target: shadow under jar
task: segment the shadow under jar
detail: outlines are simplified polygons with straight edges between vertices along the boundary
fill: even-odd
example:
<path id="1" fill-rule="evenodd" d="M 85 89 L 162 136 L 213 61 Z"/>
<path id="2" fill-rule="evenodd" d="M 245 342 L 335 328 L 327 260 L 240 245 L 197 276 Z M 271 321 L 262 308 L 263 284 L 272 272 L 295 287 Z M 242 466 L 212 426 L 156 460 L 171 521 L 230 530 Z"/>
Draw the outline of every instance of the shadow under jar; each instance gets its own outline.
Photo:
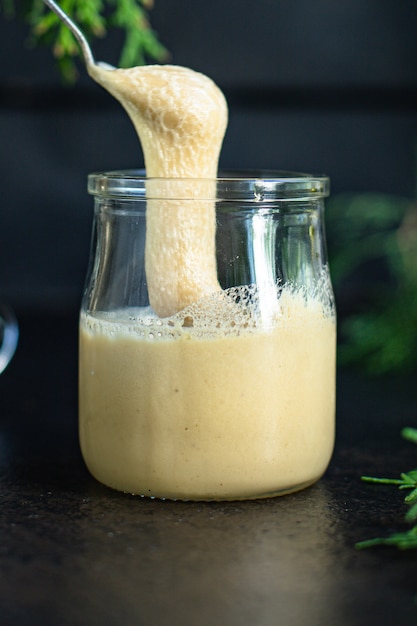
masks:
<path id="1" fill-rule="evenodd" d="M 281 172 L 225 172 L 217 180 L 147 179 L 141 171 L 96 173 L 89 176 L 89 191 L 96 199 L 90 266 L 80 316 L 79 425 L 82 454 L 92 475 L 107 486 L 141 496 L 187 500 L 231 500 L 269 497 L 303 489 L 318 480 L 327 468 L 334 446 L 336 321 L 333 293 L 328 269 L 323 218 L 325 199 L 329 186 L 327 177 Z M 190 277 L 203 286 L 208 265 L 215 267 L 215 282 L 185 306 L 182 283 Z M 165 288 L 174 310 L 159 315 L 153 306 Z M 160 225 L 173 224 L 162 237 L 147 241 L 155 214 Z M 212 258 L 203 260 L 183 247 L 202 240 Z M 212 232 L 206 241 L 197 235 L 201 216 L 212 219 Z"/>

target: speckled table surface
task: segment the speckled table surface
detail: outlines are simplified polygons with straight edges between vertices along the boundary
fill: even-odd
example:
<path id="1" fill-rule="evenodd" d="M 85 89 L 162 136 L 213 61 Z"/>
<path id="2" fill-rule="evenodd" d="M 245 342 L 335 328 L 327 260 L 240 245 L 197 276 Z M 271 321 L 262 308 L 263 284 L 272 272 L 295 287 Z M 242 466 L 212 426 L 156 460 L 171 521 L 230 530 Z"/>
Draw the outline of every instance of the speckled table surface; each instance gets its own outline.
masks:
<path id="1" fill-rule="evenodd" d="M 385 548 L 357 551 L 354 542 L 377 535 L 386 535 L 405 526 L 402 495 L 395 487 L 371 486 L 360 481 L 361 474 L 394 476 L 417 465 L 417 449 L 400 437 L 401 426 L 417 424 L 417 391 L 413 379 L 369 380 L 358 374 L 339 372 L 337 445 L 330 467 L 320 483 L 302 492 L 274 499 L 233 503 L 188 503 L 145 500 L 116 493 L 98 484 L 86 471 L 79 452 L 77 434 L 77 317 L 20 316 L 21 340 L 14 360 L 0 378 L 0 622 L 2 626 L 96 626 L 176 626 L 253 625 L 262 626 L 393 625 L 417 623 L 417 552 Z"/>

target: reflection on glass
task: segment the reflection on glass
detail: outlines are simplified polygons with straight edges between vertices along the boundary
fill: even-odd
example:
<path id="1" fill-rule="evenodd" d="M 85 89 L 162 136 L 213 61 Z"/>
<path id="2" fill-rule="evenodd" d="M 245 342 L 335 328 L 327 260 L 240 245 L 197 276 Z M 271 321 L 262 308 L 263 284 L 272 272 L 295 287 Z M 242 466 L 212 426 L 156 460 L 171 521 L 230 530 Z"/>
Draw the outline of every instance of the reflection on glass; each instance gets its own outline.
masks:
<path id="1" fill-rule="evenodd" d="M 0 373 L 3 372 L 12 358 L 16 349 L 18 338 L 18 325 L 14 314 L 10 308 L 4 305 L 0 305 Z"/>

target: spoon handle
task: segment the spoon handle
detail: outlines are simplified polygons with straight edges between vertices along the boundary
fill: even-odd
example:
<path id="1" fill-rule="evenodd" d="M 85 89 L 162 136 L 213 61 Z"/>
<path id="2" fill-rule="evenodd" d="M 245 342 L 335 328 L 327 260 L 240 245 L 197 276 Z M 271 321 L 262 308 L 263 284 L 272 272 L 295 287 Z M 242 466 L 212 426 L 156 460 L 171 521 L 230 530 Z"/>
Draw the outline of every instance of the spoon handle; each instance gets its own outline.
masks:
<path id="1" fill-rule="evenodd" d="M 79 28 L 54 0 L 43 0 L 44 4 L 55 13 L 59 18 L 71 31 L 80 45 L 86 66 L 88 67 L 95 64 L 95 61 L 91 49 L 85 36 Z"/>

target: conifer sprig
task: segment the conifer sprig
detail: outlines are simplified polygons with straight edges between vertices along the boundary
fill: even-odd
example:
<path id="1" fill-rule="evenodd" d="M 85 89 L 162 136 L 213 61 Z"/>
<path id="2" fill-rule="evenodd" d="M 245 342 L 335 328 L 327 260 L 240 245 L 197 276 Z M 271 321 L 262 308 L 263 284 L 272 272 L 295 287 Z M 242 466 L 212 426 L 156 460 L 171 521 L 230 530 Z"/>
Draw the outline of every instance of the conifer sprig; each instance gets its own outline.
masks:
<path id="1" fill-rule="evenodd" d="M 124 40 L 118 65 L 122 68 L 145 64 L 149 60 L 155 62 L 162 62 L 168 59 L 168 52 L 159 40 L 157 34 L 151 27 L 148 14 L 153 6 L 153 0 L 57 0 L 61 7 L 74 21 L 84 33 L 88 41 L 92 42 L 97 38 L 103 38 L 111 30 L 119 30 L 124 34 Z M 50 46 L 64 80 L 69 83 L 74 83 L 78 75 L 75 59 L 80 56 L 79 46 L 71 32 L 41 0 L 25 0 L 19 3 L 15 0 L 0 0 L 0 6 L 3 14 L 7 17 L 13 17 L 20 13 L 28 23 L 30 28 L 30 40 L 35 45 L 39 44 Z"/>

